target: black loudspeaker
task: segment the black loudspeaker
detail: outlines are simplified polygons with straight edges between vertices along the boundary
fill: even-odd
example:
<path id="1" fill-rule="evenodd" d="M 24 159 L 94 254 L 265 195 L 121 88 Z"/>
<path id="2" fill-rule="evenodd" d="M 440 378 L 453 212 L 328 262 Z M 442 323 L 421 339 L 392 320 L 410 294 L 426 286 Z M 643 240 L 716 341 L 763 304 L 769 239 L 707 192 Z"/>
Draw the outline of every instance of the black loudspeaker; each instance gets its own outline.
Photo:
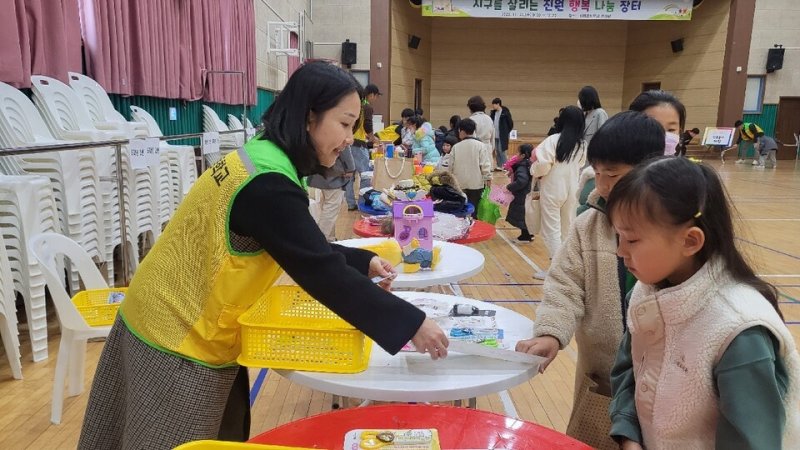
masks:
<path id="1" fill-rule="evenodd" d="M 670 42 L 672 51 L 673 53 L 677 53 L 683 51 L 683 44 L 684 40 L 685 39 L 681 38 L 680 39 L 674 40 Z"/>
<path id="2" fill-rule="evenodd" d="M 421 38 L 415 35 L 410 35 L 409 38 L 408 43 L 408 47 L 413 49 L 417 49 L 418 48 L 420 44 Z"/>
<path id="3" fill-rule="evenodd" d="M 777 70 L 782 69 L 785 50 L 784 48 L 772 48 L 768 50 L 766 69 L 766 73 L 771 73 Z"/>
<path id="4" fill-rule="evenodd" d="M 347 39 L 346 41 L 342 43 L 341 54 L 341 63 L 348 66 L 353 65 L 357 63 L 357 43 L 351 42 Z"/>

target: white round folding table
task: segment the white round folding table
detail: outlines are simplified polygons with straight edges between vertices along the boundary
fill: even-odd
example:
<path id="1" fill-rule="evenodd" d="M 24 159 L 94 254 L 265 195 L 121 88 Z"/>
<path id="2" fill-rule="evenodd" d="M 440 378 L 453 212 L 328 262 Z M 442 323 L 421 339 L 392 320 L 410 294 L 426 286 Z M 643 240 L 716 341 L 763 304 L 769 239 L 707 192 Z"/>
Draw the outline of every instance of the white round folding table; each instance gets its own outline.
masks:
<path id="1" fill-rule="evenodd" d="M 478 274 L 483 268 L 485 259 L 482 253 L 468 246 L 444 241 L 434 241 L 434 246 L 441 247 L 441 260 L 434 270 L 421 270 L 415 273 L 403 273 L 402 262 L 397 269 L 399 274 L 392 283 L 392 288 L 422 288 L 439 285 L 454 283 Z M 362 238 L 337 241 L 336 244 L 350 247 L 362 247 L 378 244 L 390 238 Z"/>
<path id="2" fill-rule="evenodd" d="M 413 402 L 455 401 L 504 391 L 525 382 L 537 374 L 538 366 L 534 365 L 449 352 L 447 358 L 434 361 L 429 355 L 412 352 L 401 352 L 396 355 L 390 355 L 378 346 L 374 344 L 368 367 L 364 372 L 353 374 L 339 374 L 283 370 L 275 371 L 291 381 L 313 389 L 340 396 L 379 401 Z M 451 306 L 456 303 L 476 306 L 480 309 L 491 309 L 496 311 L 495 317 L 498 328 L 502 329 L 504 346 L 512 350 L 517 341 L 531 337 L 534 323 L 525 316 L 497 305 L 457 296 L 420 292 L 396 292 L 398 296 L 407 300 L 424 298 L 446 302 Z M 506 404 L 507 414 L 514 417 L 513 404 Z"/>

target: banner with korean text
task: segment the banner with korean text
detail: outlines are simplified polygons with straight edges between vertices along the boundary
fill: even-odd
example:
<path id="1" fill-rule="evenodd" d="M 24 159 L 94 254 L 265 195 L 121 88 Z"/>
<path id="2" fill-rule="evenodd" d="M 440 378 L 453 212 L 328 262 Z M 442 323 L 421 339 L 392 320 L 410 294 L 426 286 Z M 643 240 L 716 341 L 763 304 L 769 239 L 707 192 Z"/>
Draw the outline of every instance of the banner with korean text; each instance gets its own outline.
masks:
<path id="1" fill-rule="evenodd" d="M 599 19 L 622 20 L 691 20 L 693 0 L 422 0 L 422 16 L 447 17 L 501 18 L 560 19 Z"/>

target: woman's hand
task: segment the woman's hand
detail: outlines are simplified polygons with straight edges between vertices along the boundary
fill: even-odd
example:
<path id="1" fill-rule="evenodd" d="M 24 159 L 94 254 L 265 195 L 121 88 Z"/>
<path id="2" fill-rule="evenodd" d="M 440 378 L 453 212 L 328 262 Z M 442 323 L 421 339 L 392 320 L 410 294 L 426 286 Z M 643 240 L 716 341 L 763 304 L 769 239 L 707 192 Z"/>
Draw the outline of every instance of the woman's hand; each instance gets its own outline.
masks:
<path id="1" fill-rule="evenodd" d="M 543 373 L 546 368 L 555 358 L 560 348 L 560 344 L 557 339 L 548 335 L 546 335 L 531 339 L 519 341 L 516 345 L 516 351 L 526 353 L 543 357 L 547 359 L 540 367 L 540 373 Z"/>
<path id="2" fill-rule="evenodd" d="M 397 272 L 390 262 L 382 258 L 375 256 L 370 260 L 368 276 L 371 278 L 376 277 L 385 278 L 377 284 L 388 292 L 390 290 L 392 282 L 397 275 Z"/>
<path id="3" fill-rule="evenodd" d="M 449 342 L 445 334 L 439 326 L 433 320 L 426 318 L 412 339 L 412 341 L 418 353 L 429 353 L 432 360 L 447 357 L 447 349 Z"/>

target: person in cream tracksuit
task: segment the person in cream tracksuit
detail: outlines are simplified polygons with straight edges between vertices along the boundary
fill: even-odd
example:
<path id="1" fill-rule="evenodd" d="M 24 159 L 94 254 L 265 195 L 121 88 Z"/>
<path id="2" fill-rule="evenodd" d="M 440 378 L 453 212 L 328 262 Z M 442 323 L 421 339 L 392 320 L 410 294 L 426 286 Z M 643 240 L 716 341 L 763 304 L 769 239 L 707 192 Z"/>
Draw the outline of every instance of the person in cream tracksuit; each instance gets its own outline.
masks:
<path id="1" fill-rule="evenodd" d="M 559 122 L 562 126 L 562 131 L 547 138 L 536 148 L 536 158 L 531 167 L 531 176 L 539 179 L 541 219 L 541 234 L 551 259 L 555 256 L 563 241 L 566 237 L 573 219 L 576 215 L 579 172 L 586 160 L 586 150 L 582 139 L 584 124 L 583 114 L 580 109 L 574 106 L 565 107 L 559 117 Z M 545 271 L 535 274 L 535 278 L 544 279 L 546 275 Z"/>

